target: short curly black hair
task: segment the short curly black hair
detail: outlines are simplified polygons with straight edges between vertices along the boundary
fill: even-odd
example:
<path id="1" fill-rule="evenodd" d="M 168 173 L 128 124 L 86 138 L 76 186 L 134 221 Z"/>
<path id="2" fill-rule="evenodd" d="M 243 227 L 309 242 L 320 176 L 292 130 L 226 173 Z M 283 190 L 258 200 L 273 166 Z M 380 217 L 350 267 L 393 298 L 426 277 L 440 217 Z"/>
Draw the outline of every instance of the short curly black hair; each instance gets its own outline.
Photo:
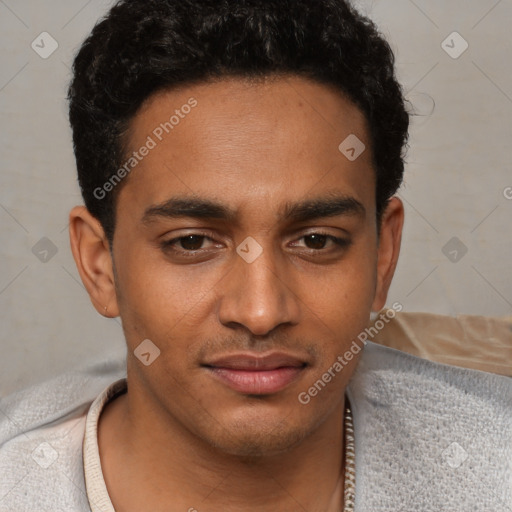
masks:
<path id="1" fill-rule="evenodd" d="M 123 136 L 142 103 L 155 93 L 165 89 L 227 77 L 257 78 L 278 74 L 292 74 L 333 86 L 351 100 L 364 114 L 369 126 L 374 166 L 376 171 L 376 205 L 378 222 L 390 198 L 398 189 L 403 179 L 404 155 L 408 138 L 409 116 L 406 110 L 402 89 L 395 76 L 393 52 L 372 21 L 358 13 L 348 0 L 121 0 L 114 5 L 105 18 L 97 24 L 78 52 L 73 65 L 73 76 L 68 93 L 70 118 L 79 182 L 86 207 L 100 222 L 110 243 L 114 237 L 117 187 L 103 198 L 96 193 L 122 165 L 125 151 Z"/>

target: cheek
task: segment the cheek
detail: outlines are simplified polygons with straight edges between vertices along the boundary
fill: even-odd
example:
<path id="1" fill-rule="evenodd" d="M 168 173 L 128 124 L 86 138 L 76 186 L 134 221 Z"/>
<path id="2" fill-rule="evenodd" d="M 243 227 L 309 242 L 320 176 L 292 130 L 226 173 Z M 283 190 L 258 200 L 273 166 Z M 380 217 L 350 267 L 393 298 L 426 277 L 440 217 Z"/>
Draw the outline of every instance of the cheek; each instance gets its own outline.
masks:
<path id="1" fill-rule="evenodd" d="M 314 278 L 310 276 L 303 279 L 307 283 L 303 293 L 308 296 L 308 288 L 312 302 L 309 306 L 316 310 L 324 311 L 326 316 L 330 317 L 334 323 L 340 323 L 344 325 L 363 323 L 367 322 L 375 291 L 376 283 L 376 274 L 377 254 L 374 244 L 364 244 L 360 243 L 338 264 L 317 274 Z"/>
<path id="2" fill-rule="evenodd" d="M 171 265 L 159 251 L 153 248 L 149 250 L 126 252 L 116 266 L 118 301 L 124 324 L 133 328 L 139 335 L 159 337 L 172 330 L 175 325 L 183 319 L 188 323 L 188 318 L 198 320 L 210 295 L 214 292 L 215 286 L 222 276 L 219 269 L 211 266 Z"/>
<path id="3" fill-rule="evenodd" d="M 318 346 L 322 353 L 320 365 L 321 372 L 328 368 L 335 362 L 337 357 L 344 354 L 368 325 L 376 286 L 376 251 L 362 248 L 352 252 L 340 265 L 325 273 L 321 278 L 304 280 L 303 294 L 307 307 L 313 314 L 309 314 L 312 329 L 325 340 Z M 343 371 L 344 375 L 350 374 L 352 369 L 355 365 L 355 356 L 347 365 Z"/>
<path id="4" fill-rule="evenodd" d="M 118 223 L 114 251 L 117 297 L 128 347 L 134 347 L 147 337 L 161 348 L 171 346 L 168 340 L 180 339 L 179 332 L 186 342 L 188 336 L 187 327 L 191 321 L 198 327 L 204 315 L 205 307 L 216 284 L 223 277 L 219 266 L 209 265 L 173 264 L 160 247 L 148 241 L 143 233 L 131 228 L 128 222 Z M 172 344 L 177 349 L 179 345 Z"/>

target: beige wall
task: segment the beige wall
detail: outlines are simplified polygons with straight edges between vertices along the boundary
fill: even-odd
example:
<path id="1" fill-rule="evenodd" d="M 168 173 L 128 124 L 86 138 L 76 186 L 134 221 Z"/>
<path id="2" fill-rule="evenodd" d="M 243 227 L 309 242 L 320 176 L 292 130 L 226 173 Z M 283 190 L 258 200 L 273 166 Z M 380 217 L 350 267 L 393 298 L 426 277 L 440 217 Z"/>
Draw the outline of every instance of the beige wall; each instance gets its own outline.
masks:
<path id="1" fill-rule="evenodd" d="M 512 187 L 511 141 L 512 137 L 511 2 L 491 0 L 452 0 L 445 2 L 398 0 L 366 1 L 356 3 L 379 24 L 396 52 L 399 76 L 414 107 L 421 115 L 413 119 L 405 183 L 400 194 L 406 205 L 406 221 L 401 260 L 388 302 L 400 302 L 405 310 L 449 314 L 512 315 Z M 81 202 L 76 181 L 65 97 L 72 56 L 97 19 L 111 2 L 76 0 L 38 2 L 31 0 L 4 0 L 0 2 L 0 38 L 3 58 L 0 70 L 0 111 L 2 127 L 0 143 L 0 300 L 1 322 L 0 395 L 50 376 L 84 362 L 125 350 L 120 322 L 102 318 L 94 311 L 80 282 L 69 249 L 66 218 L 70 207 Z M 58 42 L 58 50 L 44 60 L 30 46 L 40 33 L 47 32 Z M 442 48 L 442 42 L 456 30 L 470 46 L 457 60 Z M 463 40 L 451 35 L 445 45 L 452 54 L 462 49 Z M 47 249 L 48 262 L 41 262 L 32 250 L 42 257 Z M 46 38 L 45 50 L 51 49 L 52 42 Z"/>

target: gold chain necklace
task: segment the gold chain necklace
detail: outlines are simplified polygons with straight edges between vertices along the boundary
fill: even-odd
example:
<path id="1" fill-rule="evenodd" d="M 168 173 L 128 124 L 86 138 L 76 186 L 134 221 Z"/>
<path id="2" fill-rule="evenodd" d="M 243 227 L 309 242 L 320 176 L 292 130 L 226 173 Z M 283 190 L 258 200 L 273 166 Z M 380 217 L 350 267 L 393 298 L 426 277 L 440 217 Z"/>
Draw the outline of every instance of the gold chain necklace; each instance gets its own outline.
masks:
<path id="1" fill-rule="evenodd" d="M 345 435 L 345 467 L 344 490 L 344 505 L 343 512 L 353 512 L 355 504 L 355 441 L 354 434 L 353 419 L 350 404 L 347 397 L 346 400 L 344 421 Z"/>

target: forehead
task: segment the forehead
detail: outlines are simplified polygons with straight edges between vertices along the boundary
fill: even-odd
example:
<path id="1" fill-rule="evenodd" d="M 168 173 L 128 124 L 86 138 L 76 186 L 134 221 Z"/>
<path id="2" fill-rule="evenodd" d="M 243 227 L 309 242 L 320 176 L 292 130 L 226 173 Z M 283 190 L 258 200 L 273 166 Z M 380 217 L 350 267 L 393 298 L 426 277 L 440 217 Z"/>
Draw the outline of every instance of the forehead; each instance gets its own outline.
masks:
<path id="1" fill-rule="evenodd" d="M 152 148 L 137 161 L 119 195 L 119 202 L 128 201 L 132 207 L 142 209 L 150 203 L 157 204 L 176 194 L 222 200 L 237 210 L 256 201 L 261 209 L 280 208 L 282 200 L 304 199 L 308 194 L 315 196 L 334 190 L 368 204 L 375 195 L 375 183 L 369 134 L 364 116 L 356 106 L 331 87 L 295 76 L 288 76 L 254 82 L 236 78 L 225 79 L 211 83 L 203 83 L 157 93 L 146 101 L 132 121 L 128 141 L 129 151 L 126 158 L 146 146 Z M 366 148 L 357 159 L 351 160 L 339 149 L 346 140 Z"/>

